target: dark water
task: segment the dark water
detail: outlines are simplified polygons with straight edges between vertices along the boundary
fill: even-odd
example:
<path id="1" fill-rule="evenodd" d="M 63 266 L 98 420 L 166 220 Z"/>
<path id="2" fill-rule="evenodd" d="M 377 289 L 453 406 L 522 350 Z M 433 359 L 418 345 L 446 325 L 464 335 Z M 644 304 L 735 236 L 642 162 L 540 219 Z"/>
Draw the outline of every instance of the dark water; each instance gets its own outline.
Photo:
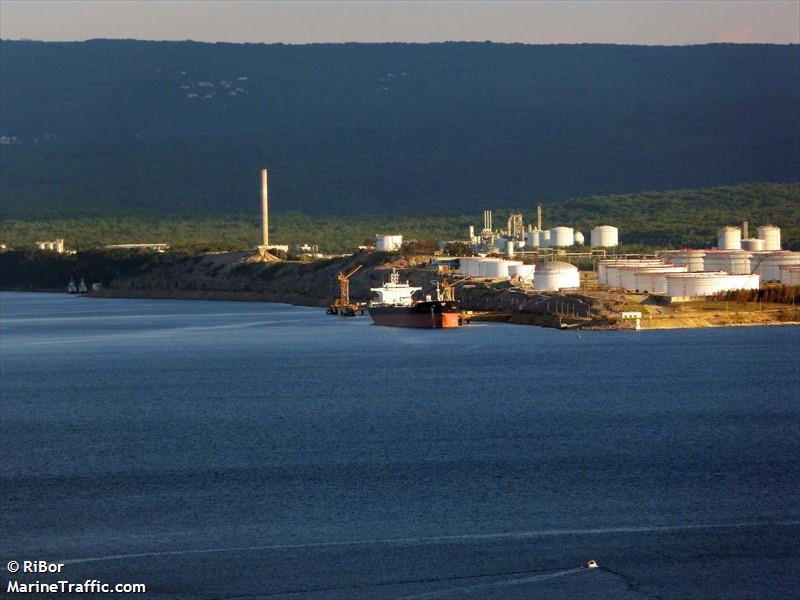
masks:
<path id="1" fill-rule="evenodd" d="M 342 319 L 315 309 L 231 302 L 97 300 L 59 295 L 1 294 L 0 582 L 6 592 L 8 559 L 68 559 L 62 575 L 17 575 L 19 581 L 70 579 L 147 583 L 150 598 L 797 598 L 800 585 L 800 327 L 580 334 L 520 326 L 475 324 L 457 331 L 420 331 L 375 327 L 366 318 Z M 576 569 L 592 557 L 600 569 Z"/>

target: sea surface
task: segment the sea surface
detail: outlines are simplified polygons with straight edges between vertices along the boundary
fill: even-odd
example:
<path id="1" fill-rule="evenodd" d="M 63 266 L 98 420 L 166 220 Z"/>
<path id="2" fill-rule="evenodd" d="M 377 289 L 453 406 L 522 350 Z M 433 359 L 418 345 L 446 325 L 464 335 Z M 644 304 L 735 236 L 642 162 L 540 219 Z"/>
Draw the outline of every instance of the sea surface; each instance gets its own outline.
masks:
<path id="1" fill-rule="evenodd" d="M 56 294 L 0 293 L 0 582 L 3 596 L 9 581 L 145 582 L 150 599 L 544 598 L 549 599 L 756 599 L 800 597 L 800 328 L 792 326 L 632 332 L 565 332 L 534 327 L 476 323 L 458 330 L 409 330 L 372 326 L 368 317 L 331 317 L 322 310 L 264 303 L 95 299 Z M 61 574 L 11 574 L 6 565 L 10 560 L 43 560 L 64 562 Z"/>

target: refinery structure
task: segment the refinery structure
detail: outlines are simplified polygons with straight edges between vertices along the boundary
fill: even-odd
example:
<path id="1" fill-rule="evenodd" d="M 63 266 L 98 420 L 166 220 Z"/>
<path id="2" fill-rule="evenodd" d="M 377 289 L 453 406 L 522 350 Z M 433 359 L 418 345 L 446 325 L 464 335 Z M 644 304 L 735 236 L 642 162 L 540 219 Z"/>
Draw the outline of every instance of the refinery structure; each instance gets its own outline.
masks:
<path id="1" fill-rule="evenodd" d="M 433 257 L 432 264 L 446 267 L 448 273 L 466 279 L 494 281 L 508 280 L 536 292 L 578 291 L 582 286 L 581 271 L 571 261 L 591 264 L 598 286 L 622 291 L 647 294 L 678 302 L 711 296 L 727 291 L 759 289 L 763 284 L 799 285 L 800 279 L 800 252 L 782 251 L 780 228 L 769 224 L 758 226 L 755 237 L 750 237 L 747 220 L 740 227 L 726 226 L 719 228 L 716 247 L 708 249 L 665 250 L 650 256 L 613 254 L 620 243 L 619 228 L 600 222 L 589 230 L 588 240 L 584 233 L 568 225 L 559 225 L 549 228 L 543 228 L 543 207 L 538 205 L 534 222 L 526 226 L 522 213 L 511 213 L 501 229 L 494 229 L 492 210 L 483 210 L 483 227 L 477 233 L 475 226 L 469 226 L 465 243 L 472 250 L 473 256 Z M 261 203 L 262 243 L 257 247 L 262 256 L 272 250 L 289 248 L 269 244 L 268 173 L 265 167 L 261 172 Z M 404 239 L 400 232 L 376 233 L 374 251 L 390 253 L 403 251 Z M 439 242 L 442 248 L 448 242 Z"/>

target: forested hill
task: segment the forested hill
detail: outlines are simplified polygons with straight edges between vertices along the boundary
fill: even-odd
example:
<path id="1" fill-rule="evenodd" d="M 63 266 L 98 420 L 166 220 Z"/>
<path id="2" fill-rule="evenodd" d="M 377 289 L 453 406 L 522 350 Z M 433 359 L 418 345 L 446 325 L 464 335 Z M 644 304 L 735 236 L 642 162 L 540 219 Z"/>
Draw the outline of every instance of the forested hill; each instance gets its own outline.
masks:
<path id="1" fill-rule="evenodd" d="M 713 45 L 678 47 L 591 45 L 528 46 L 483 43 L 266 45 L 94 40 L 80 43 L 0 42 L 0 151 L 0 218 L 38 219 L 130 215 L 214 215 L 255 210 L 258 202 L 258 168 L 270 166 L 272 209 L 322 214 L 461 213 L 493 206 L 527 206 L 574 197 L 764 181 L 800 181 L 800 45 Z"/>

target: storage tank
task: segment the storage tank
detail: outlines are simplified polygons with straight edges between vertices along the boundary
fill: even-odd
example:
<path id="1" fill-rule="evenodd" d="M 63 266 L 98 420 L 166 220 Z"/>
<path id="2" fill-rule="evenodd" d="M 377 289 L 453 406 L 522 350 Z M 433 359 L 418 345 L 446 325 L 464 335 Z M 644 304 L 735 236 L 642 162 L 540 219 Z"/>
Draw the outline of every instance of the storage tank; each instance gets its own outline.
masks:
<path id="1" fill-rule="evenodd" d="M 512 240 L 507 240 L 506 243 L 505 254 L 510 258 L 514 256 L 515 254 L 515 242 Z"/>
<path id="2" fill-rule="evenodd" d="M 779 228 L 771 225 L 758 227 L 758 238 L 764 240 L 764 250 L 769 251 L 779 251 L 781 248 L 781 237 Z"/>
<path id="3" fill-rule="evenodd" d="M 780 251 L 764 255 L 755 255 L 751 262 L 753 272 L 761 276 L 762 281 L 779 281 L 781 277 L 781 268 L 787 266 L 800 265 L 800 252 Z"/>
<path id="4" fill-rule="evenodd" d="M 674 265 L 686 265 L 688 268 L 688 272 L 700 272 L 704 271 L 704 257 L 706 253 L 703 251 L 682 251 L 680 252 L 665 254 L 664 257 L 668 262 Z"/>
<path id="5" fill-rule="evenodd" d="M 535 272 L 535 265 L 520 264 L 508 265 L 508 273 L 510 278 L 516 278 L 525 282 L 529 282 L 533 280 Z"/>
<path id="6" fill-rule="evenodd" d="M 479 276 L 493 279 L 504 278 L 508 278 L 508 269 L 505 260 L 498 258 L 486 258 L 479 263 Z"/>
<path id="7" fill-rule="evenodd" d="M 389 235 L 385 234 L 376 234 L 376 251 L 382 251 L 389 252 L 399 250 L 402 245 L 403 236 L 398 234 L 393 234 Z"/>
<path id="8" fill-rule="evenodd" d="M 621 283 L 619 271 L 619 267 L 628 267 L 633 266 L 641 268 L 664 266 L 666 262 L 661 258 L 650 258 L 646 259 L 604 259 L 599 261 L 598 266 L 598 283 L 613 287 L 620 287 Z M 609 274 L 609 269 L 613 270 Z"/>
<path id="9" fill-rule="evenodd" d="M 550 229 L 550 247 L 566 247 L 573 246 L 575 242 L 574 237 L 574 231 L 572 228 L 563 226 L 558 226 Z"/>
<path id="10" fill-rule="evenodd" d="M 592 247 L 612 247 L 618 245 L 618 230 L 616 227 L 607 225 L 601 225 L 592 229 L 590 233 L 590 242 Z"/>
<path id="11" fill-rule="evenodd" d="M 749 239 L 742 239 L 741 243 L 742 245 L 742 249 L 746 251 L 764 251 L 765 247 L 765 244 L 764 240 L 757 238 L 751 238 Z"/>
<path id="12" fill-rule="evenodd" d="M 550 242 L 551 234 L 550 230 L 541 230 L 539 233 L 539 247 L 550 247 Z"/>
<path id="13" fill-rule="evenodd" d="M 703 297 L 726 291 L 745 289 L 758 289 L 760 282 L 759 275 L 733 275 L 721 273 L 700 272 L 702 273 L 675 273 L 666 275 L 667 293 L 675 302 L 699 297 Z"/>
<path id="14" fill-rule="evenodd" d="M 535 248 L 539 247 L 540 241 L 540 230 L 534 229 L 526 233 L 526 245 L 531 248 Z"/>
<path id="15" fill-rule="evenodd" d="M 780 280 L 781 284 L 789 286 L 800 286 L 800 265 L 791 265 L 789 266 L 784 266 L 780 268 L 781 277 Z"/>
<path id="16" fill-rule="evenodd" d="M 585 241 L 584 235 L 579 231 L 576 231 L 574 235 L 574 241 L 576 245 L 583 245 Z"/>
<path id="17" fill-rule="evenodd" d="M 559 261 L 551 261 L 538 266 L 535 272 L 534 279 L 534 289 L 541 291 L 557 291 L 564 288 L 576 288 L 580 287 L 580 277 L 577 267 L 568 263 Z"/>
<path id="18" fill-rule="evenodd" d="M 479 264 L 483 259 L 480 257 L 464 257 L 459 259 L 459 272 L 465 276 L 478 276 L 479 272 Z"/>
<path id="19" fill-rule="evenodd" d="M 647 268 L 640 269 L 635 272 L 635 290 L 641 293 L 660 294 L 667 294 L 666 276 L 671 273 L 687 272 L 687 266 L 674 266 L 668 267 Z"/>
<path id="20" fill-rule="evenodd" d="M 720 250 L 737 250 L 741 249 L 741 231 L 738 227 L 726 226 L 718 230 L 718 241 L 717 245 Z"/>
<path id="21" fill-rule="evenodd" d="M 743 251 L 712 251 L 706 253 L 704 257 L 704 271 L 723 271 L 732 274 L 750 274 L 750 262 L 751 254 Z"/>

